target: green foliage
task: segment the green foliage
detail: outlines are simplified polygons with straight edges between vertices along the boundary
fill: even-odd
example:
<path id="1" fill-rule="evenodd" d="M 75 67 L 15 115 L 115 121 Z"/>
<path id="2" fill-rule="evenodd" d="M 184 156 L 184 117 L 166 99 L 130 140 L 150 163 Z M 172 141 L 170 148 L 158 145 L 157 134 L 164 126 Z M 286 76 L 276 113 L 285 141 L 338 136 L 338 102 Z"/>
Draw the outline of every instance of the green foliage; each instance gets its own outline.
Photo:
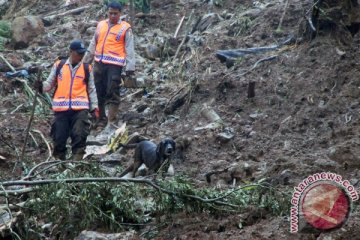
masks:
<path id="1" fill-rule="evenodd" d="M 9 38 L 11 37 L 11 28 L 9 22 L 0 20 L 0 37 Z"/>
<path id="2" fill-rule="evenodd" d="M 106 5 L 107 5 L 111 2 L 117 2 L 122 4 L 126 4 L 130 1 L 128 0 L 105 0 L 103 1 L 105 6 Z"/>
<path id="3" fill-rule="evenodd" d="M 134 4 L 136 9 L 145 13 L 149 13 L 150 11 L 150 0 L 134 0 Z M 129 4 L 130 1 L 128 0 L 104 0 L 104 5 L 108 5 L 109 2 L 118 2 L 124 5 L 127 4 Z"/>
<path id="4" fill-rule="evenodd" d="M 228 35 L 231 36 L 238 37 L 236 36 L 241 36 L 245 34 L 246 34 L 253 24 L 252 20 L 248 17 L 241 17 L 237 19 L 228 27 L 229 31 Z"/>
<path id="5" fill-rule="evenodd" d="M 0 51 L 3 51 L 4 49 L 4 45 L 6 41 L 6 39 L 11 37 L 11 29 L 10 24 L 6 21 L 4 21 L 0 20 Z"/>
<path id="6" fill-rule="evenodd" d="M 162 190 L 144 184 L 95 182 L 87 183 L 62 183 L 42 186 L 40 190 L 31 194 L 31 199 L 36 199 L 29 202 L 26 207 L 25 216 L 27 229 L 31 229 L 36 232 L 42 232 L 41 227 L 36 223 L 40 220 L 45 223 L 53 222 L 52 233 L 59 233 L 61 239 L 71 239 L 84 229 L 100 228 L 116 232 L 122 230 L 125 225 L 149 223 L 152 219 L 173 214 L 179 212 L 195 213 L 204 212 L 214 214 L 230 212 L 239 212 L 251 206 L 264 208 L 274 214 L 283 214 L 288 212 L 290 201 L 290 195 L 275 191 L 266 191 L 258 185 L 254 185 L 243 188 L 229 189 L 222 191 L 212 188 L 198 188 L 185 177 L 179 176 L 168 180 L 157 180 L 156 183 Z M 68 170 L 57 176 L 58 179 L 81 177 L 102 177 L 107 176 L 99 167 L 89 164 Z M 22 235 L 26 237 L 26 231 Z"/>

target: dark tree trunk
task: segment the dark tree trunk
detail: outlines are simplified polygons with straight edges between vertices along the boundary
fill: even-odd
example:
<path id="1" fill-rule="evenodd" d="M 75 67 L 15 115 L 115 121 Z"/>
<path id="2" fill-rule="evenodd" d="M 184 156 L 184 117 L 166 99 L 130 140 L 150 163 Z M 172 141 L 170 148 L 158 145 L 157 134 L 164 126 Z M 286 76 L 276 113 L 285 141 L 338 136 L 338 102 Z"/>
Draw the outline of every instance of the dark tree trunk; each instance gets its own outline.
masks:
<path id="1" fill-rule="evenodd" d="M 360 7 L 357 0 L 314 0 L 313 8 L 311 9 L 310 16 L 307 16 L 306 30 L 305 33 L 308 38 L 312 39 L 316 37 L 319 33 L 328 32 L 334 33 L 336 38 L 337 36 L 341 42 L 348 43 L 355 34 L 359 31 L 360 25 Z"/>

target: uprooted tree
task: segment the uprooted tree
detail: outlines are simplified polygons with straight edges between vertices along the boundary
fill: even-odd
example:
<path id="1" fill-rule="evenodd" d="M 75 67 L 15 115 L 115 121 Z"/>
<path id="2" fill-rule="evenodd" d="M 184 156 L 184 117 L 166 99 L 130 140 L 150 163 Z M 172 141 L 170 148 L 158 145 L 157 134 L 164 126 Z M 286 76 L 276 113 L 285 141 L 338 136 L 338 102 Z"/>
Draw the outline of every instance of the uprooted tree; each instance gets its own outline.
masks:
<path id="1" fill-rule="evenodd" d="M 180 176 L 168 179 L 123 179 L 115 177 L 110 177 L 95 162 L 69 162 L 54 161 L 40 163 L 30 170 L 28 175 L 19 181 L 10 181 L 0 182 L 0 225 L 0 237 L 12 236 L 16 239 L 36 239 L 40 236 L 45 237 L 55 237 L 59 239 L 73 239 L 82 229 L 97 228 L 110 231 L 119 231 L 136 226 L 139 230 L 140 226 L 152 225 L 156 228 L 161 226 L 161 219 L 180 212 L 201 212 L 214 215 L 229 212 L 241 212 L 250 207 L 261 209 L 271 214 L 284 215 L 289 211 L 289 192 L 285 189 L 281 192 L 265 182 L 260 182 L 222 191 L 214 188 L 206 187 L 198 188 L 185 177 Z M 53 173 L 54 168 L 66 170 Z"/>

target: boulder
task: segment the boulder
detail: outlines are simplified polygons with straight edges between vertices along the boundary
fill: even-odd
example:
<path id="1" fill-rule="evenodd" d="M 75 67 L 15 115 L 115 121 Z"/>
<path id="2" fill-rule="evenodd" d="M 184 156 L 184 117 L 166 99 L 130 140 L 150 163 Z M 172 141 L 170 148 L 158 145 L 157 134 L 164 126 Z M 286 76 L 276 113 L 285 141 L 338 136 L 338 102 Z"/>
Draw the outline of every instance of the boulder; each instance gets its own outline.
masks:
<path id="1" fill-rule="evenodd" d="M 16 17 L 12 23 L 12 39 L 14 44 L 14 48 L 16 49 L 25 48 L 29 46 L 30 42 L 36 38 L 36 37 L 41 36 L 44 32 L 44 25 L 40 17 L 34 16 L 23 16 L 21 17 Z"/>

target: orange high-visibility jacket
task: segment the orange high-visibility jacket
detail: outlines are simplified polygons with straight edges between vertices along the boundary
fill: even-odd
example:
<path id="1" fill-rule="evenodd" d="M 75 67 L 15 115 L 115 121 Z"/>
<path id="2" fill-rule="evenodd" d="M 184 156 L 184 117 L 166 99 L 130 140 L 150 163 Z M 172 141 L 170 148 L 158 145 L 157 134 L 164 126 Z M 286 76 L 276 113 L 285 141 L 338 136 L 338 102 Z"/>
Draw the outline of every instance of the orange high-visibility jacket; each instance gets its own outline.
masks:
<path id="1" fill-rule="evenodd" d="M 122 66 L 124 66 L 126 62 L 125 39 L 126 32 L 131 26 L 127 22 L 123 21 L 117 24 L 110 27 L 110 24 L 108 20 L 104 20 L 99 22 L 97 28 L 95 38 L 96 38 L 95 61 L 104 63 L 108 64 L 112 64 Z"/>
<path id="2" fill-rule="evenodd" d="M 79 66 L 73 76 L 72 76 L 69 64 L 65 63 L 62 68 L 56 80 L 57 86 L 53 99 L 52 106 L 53 111 L 58 112 L 70 110 L 70 109 L 75 110 L 89 109 L 89 97 L 87 91 L 87 84 L 85 81 L 85 70 L 82 62 L 80 66 Z M 56 67 L 60 64 L 60 60 L 55 63 Z M 89 70 L 91 71 L 91 66 L 89 66 Z"/>

